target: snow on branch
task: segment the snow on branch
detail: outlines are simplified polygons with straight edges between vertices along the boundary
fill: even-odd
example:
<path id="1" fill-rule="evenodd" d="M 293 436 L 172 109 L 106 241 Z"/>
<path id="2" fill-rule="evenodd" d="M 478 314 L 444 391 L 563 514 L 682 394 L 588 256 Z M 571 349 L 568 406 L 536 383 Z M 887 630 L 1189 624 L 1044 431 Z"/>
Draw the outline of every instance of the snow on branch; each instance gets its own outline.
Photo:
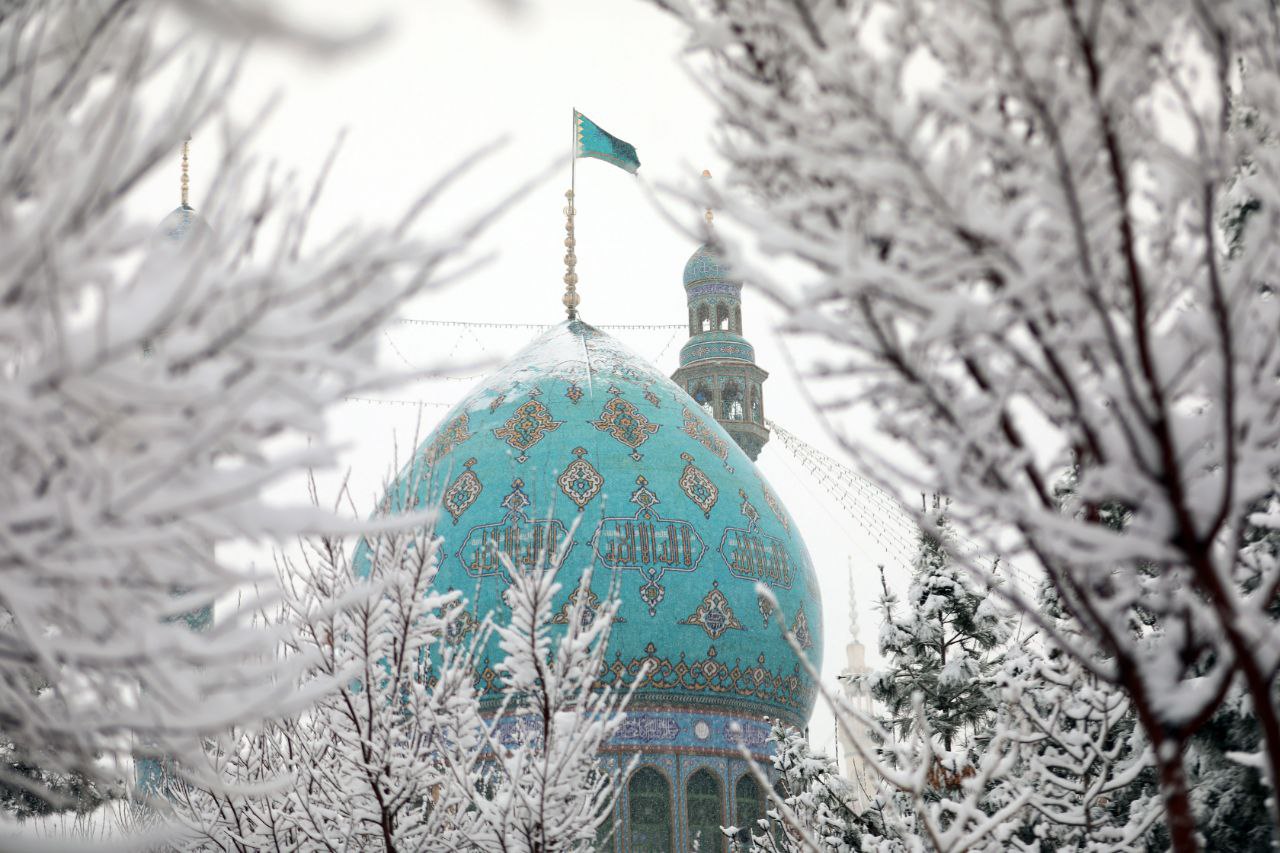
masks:
<path id="1" fill-rule="evenodd" d="M 946 3 L 863 0 L 758 0 L 747 3 L 659 3 L 687 23 L 720 111 L 722 151 L 734 168 L 719 207 L 747 228 L 764 254 L 801 263 L 805 273 L 779 281 L 730 244 L 736 267 L 786 308 L 786 329 L 816 341 L 829 356 L 813 367 L 810 387 L 859 471 L 895 495 L 934 491 L 951 497 L 951 523 L 992 552 L 1042 572 L 1079 631 L 1062 635 L 1030 596 L 988 581 L 1066 654 L 1128 698 L 1153 751 L 1173 850 L 1197 850 L 1196 817 L 1184 763 L 1192 741 L 1238 693 L 1250 701 L 1264 779 L 1273 791 L 1280 776 L 1280 568 L 1271 513 L 1280 461 L 1280 305 L 1277 301 L 1280 150 L 1271 136 L 1280 119 L 1277 30 L 1268 4 L 1081 0 L 980 0 Z M 874 440 L 839 426 L 844 413 L 866 414 L 879 430 Z M 1280 833 L 1280 807 L 1272 797 L 1270 822 Z"/>
<path id="2" fill-rule="evenodd" d="M 0 187 L 0 347 L 3 479 L 0 497 L 0 738 L 26 762 L 87 775 L 148 755 L 177 769 L 201 751 L 201 738 L 267 714 L 284 713 L 310 698 L 295 691 L 296 661 L 273 660 L 276 632 L 251 628 L 240 613 L 212 610 L 255 578 L 220 547 L 227 543 L 352 528 L 350 523 L 307 506 L 285 507 L 264 500 L 266 489 L 334 460 L 323 414 L 346 395 L 384 380 L 371 361 L 379 326 L 408 298 L 432 289 L 465 266 L 467 241 L 485 217 L 427 239 L 408 230 L 412 220 L 348 230 L 317 246 L 303 239 L 316 193 L 256 168 L 248 131 L 234 124 L 224 109 L 237 67 L 224 54 L 157 37 L 158 5 L 146 0 L 24 0 L 0 13 Z M 127 203 L 141 178 L 175 159 L 184 137 L 221 125 L 226 145 L 199 214 L 181 208 L 157 231 L 154 220 L 136 221 Z"/>

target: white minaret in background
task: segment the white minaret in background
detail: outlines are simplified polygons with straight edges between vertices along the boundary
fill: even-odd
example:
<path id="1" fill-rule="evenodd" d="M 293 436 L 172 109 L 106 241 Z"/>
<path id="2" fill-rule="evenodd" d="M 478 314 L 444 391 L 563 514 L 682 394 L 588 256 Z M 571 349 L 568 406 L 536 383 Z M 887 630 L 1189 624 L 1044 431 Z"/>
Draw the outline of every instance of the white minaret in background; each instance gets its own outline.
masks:
<path id="1" fill-rule="evenodd" d="M 871 715 L 873 706 L 873 701 L 864 682 L 855 681 L 855 677 L 868 675 L 870 669 L 866 663 L 866 650 L 860 638 L 860 628 L 858 608 L 853 575 L 853 558 L 849 557 L 848 586 L 849 623 L 850 639 L 846 646 L 847 664 L 841 679 L 844 692 L 854 709 L 863 714 Z M 853 743 L 850 731 L 841 725 L 838 732 L 842 756 L 841 769 L 856 790 L 859 809 L 869 804 L 873 788 L 864 763 Z M 862 732 L 857 732 L 864 745 L 868 740 Z"/>

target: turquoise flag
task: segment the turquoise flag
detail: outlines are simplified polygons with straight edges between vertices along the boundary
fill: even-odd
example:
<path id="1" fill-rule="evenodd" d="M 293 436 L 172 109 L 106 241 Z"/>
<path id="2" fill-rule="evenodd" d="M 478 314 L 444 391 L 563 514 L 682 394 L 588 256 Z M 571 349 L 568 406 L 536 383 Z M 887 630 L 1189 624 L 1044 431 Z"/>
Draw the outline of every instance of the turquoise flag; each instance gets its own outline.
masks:
<path id="1" fill-rule="evenodd" d="M 640 162 L 634 146 L 608 133 L 582 114 L 575 110 L 574 115 L 576 146 L 574 155 L 579 158 L 590 157 L 603 160 L 621 168 L 630 173 L 635 174 L 640 166 Z"/>

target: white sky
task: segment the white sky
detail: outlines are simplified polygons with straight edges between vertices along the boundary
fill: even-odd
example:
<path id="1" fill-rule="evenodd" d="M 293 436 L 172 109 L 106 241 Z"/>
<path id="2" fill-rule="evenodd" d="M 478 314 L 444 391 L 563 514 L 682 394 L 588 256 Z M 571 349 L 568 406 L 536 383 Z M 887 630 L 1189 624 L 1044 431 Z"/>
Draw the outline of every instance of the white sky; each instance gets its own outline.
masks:
<path id="1" fill-rule="evenodd" d="M 682 57 L 683 31 L 675 21 L 640 0 L 541 0 L 513 16 L 499 3 L 296 0 L 286 5 L 310 25 L 328 28 L 391 17 L 388 36 L 341 61 L 320 62 L 285 51 L 257 51 L 246 68 L 235 110 L 245 116 L 274 91 L 282 102 L 259 136 L 261 152 L 308 175 L 314 173 L 341 128 L 349 133 L 313 223 L 315 238 L 352 221 L 390 222 L 450 164 L 506 135 L 508 146 L 462 181 L 446 207 L 433 210 L 423 224 L 424 234 L 487 206 L 558 158 L 563 168 L 495 221 L 482 246 L 499 254 L 493 263 L 452 290 L 422 298 L 403 312 L 407 317 L 494 322 L 555 323 L 562 318 L 563 193 L 568 184 L 571 109 L 576 107 L 611 132 L 638 147 L 641 181 L 599 160 L 579 161 L 577 230 L 582 318 L 594 324 L 685 322 L 682 266 L 699 241 L 671 224 L 645 187 L 691 183 L 704 168 L 724 173 L 713 144 L 713 109 Z M 864 643 L 873 648 L 879 621 L 871 609 L 880 589 L 876 564 L 892 560 L 803 470 L 775 437 L 758 463 L 798 521 L 815 564 L 824 596 L 825 672 L 830 678 L 844 666 L 848 619 L 848 561 L 852 558 Z M 375 495 L 390 464 L 395 439 L 404 455 L 416 429 L 417 408 L 351 402 L 337 411 L 331 423 L 346 443 L 357 495 Z M 797 389 L 771 328 L 778 317 L 760 295 L 748 289 L 744 297 L 744 331 L 771 377 L 764 386 L 767 414 L 820 449 L 835 450 Z M 532 331 L 479 331 L 474 336 L 451 329 L 400 325 L 388 337 L 415 367 L 443 358 L 504 360 L 534 335 Z M 669 375 L 675 368 L 684 333 L 647 332 L 617 335 Z M 139 202 L 154 208 L 157 221 L 177 204 L 177 153 L 172 175 L 155 175 L 143 189 Z M 384 396 L 452 403 L 474 383 L 438 381 L 418 384 Z M 202 185 L 201 137 L 192 144 L 192 205 L 200 210 Z M 818 710 L 811 729 L 818 744 L 830 742 L 830 716 Z M 436 407 L 422 409 L 424 431 L 447 410 Z M 889 565 L 891 581 L 905 588 L 906 567 Z M 389 368 L 405 364 L 389 345 L 381 353 Z M 676 209 L 677 218 L 694 227 L 699 211 Z"/>

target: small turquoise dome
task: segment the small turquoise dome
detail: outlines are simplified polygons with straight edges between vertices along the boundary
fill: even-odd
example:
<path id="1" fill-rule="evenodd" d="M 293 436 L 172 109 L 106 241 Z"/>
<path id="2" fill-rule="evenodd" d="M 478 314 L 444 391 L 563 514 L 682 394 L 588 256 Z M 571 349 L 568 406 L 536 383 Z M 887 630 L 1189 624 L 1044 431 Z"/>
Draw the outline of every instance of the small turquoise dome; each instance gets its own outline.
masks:
<path id="1" fill-rule="evenodd" d="M 814 702 L 814 686 L 778 625 L 792 628 L 813 667 L 821 668 L 821 611 L 815 575 L 799 530 L 767 481 L 730 436 L 679 387 L 610 336 L 580 321 L 569 321 L 547 331 L 456 405 L 420 447 L 389 493 L 384 510 L 402 508 L 411 483 L 419 500 L 443 505 L 437 533 L 444 539 L 436 588 L 460 590 L 470 603 L 457 631 L 465 634 L 485 612 L 502 613 L 506 573 L 496 554 L 505 553 L 516 565 L 531 566 L 542 548 L 566 548 L 557 618 L 565 618 L 585 568 L 594 566 L 588 603 L 602 601 L 616 582 L 622 601 L 611 637 L 604 682 L 629 686 L 646 664 L 650 669 L 634 695 L 627 724 L 614 739 L 614 749 L 692 749 L 733 756 L 740 741 L 762 753 L 768 716 L 804 727 Z M 496 639 L 485 651 L 479 679 L 490 688 L 498 685 Z M 779 603 L 775 610 L 756 595 L 758 582 L 770 588 Z"/>
<path id="2" fill-rule="evenodd" d="M 716 248 L 710 243 L 704 243 L 690 256 L 684 268 L 683 282 L 686 287 L 706 281 L 730 281 L 727 270 L 717 252 Z"/>
<path id="3" fill-rule="evenodd" d="M 174 209 L 160 222 L 155 231 L 154 238 L 168 243 L 181 244 L 195 236 L 211 232 L 210 228 L 203 218 L 199 216 L 193 208 L 184 204 Z"/>

